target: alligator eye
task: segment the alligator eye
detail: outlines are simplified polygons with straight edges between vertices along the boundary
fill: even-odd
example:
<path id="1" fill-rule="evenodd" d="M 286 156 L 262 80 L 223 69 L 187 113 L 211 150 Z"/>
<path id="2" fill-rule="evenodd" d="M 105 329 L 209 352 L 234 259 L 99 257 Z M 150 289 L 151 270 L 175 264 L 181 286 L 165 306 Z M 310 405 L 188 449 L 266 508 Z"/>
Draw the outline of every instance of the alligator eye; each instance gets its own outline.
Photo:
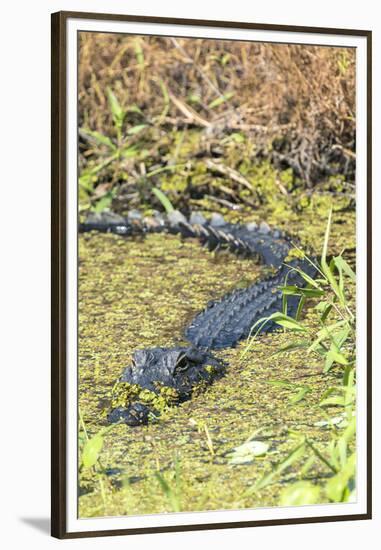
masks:
<path id="1" fill-rule="evenodd" d="M 186 355 L 184 354 L 180 354 L 176 362 L 175 369 L 175 371 L 179 372 L 187 370 L 188 366 L 188 360 Z"/>

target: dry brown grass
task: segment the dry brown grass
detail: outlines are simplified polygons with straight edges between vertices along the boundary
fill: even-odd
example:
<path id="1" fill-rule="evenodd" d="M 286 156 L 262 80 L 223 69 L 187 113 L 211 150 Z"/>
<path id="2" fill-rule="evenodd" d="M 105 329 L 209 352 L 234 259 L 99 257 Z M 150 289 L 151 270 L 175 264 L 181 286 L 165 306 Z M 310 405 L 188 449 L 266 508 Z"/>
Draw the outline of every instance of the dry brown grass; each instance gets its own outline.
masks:
<path id="1" fill-rule="evenodd" d="M 270 44 L 201 39 L 180 39 L 92 33 L 81 33 L 80 44 L 79 86 L 80 124 L 111 137 L 114 132 L 105 89 L 110 86 L 124 108 L 136 104 L 151 123 L 162 127 L 191 125 L 205 128 L 216 137 L 223 132 L 239 131 L 254 136 L 259 146 L 257 151 L 268 155 L 277 166 L 290 168 L 309 185 L 331 174 L 339 173 L 353 180 L 355 164 L 355 54 L 353 49 L 343 48 Z M 232 93 L 231 98 L 214 107 L 212 102 Z M 170 95 L 170 101 L 165 96 L 165 88 Z"/>

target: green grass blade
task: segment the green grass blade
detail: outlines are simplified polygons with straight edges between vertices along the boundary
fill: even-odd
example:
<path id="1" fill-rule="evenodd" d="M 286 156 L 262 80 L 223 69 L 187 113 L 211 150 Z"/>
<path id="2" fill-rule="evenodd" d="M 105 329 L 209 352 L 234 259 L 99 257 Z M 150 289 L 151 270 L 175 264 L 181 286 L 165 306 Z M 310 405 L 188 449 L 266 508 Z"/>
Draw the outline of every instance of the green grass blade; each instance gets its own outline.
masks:
<path id="1" fill-rule="evenodd" d="M 127 134 L 130 135 L 135 135 L 139 133 L 149 125 L 145 124 L 139 124 L 128 129 Z"/>
<path id="2" fill-rule="evenodd" d="M 144 69 L 145 62 L 144 57 L 144 53 L 142 47 L 140 38 L 136 38 L 134 44 L 135 55 L 136 57 L 137 63 L 140 69 L 140 70 Z"/>
<path id="3" fill-rule="evenodd" d="M 285 295 L 303 296 L 308 297 L 319 297 L 324 295 L 324 291 L 320 289 L 314 288 L 308 288 L 298 287 L 294 285 L 291 285 L 287 286 L 279 287 L 279 290 L 281 290 L 284 296 Z"/>
<path id="4" fill-rule="evenodd" d="M 211 109 L 215 108 L 226 102 L 232 98 L 235 94 L 235 92 L 229 92 L 217 98 L 216 99 L 209 103 L 208 107 Z"/>
<path id="5" fill-rule="evenodd" d="M 111 111 L 114 123 L 118 130 L 121 130 L 125 116 L 125 112 L 122 108 L 117 98 L 110 87 L 106 89 L 109 104 Z"/>
<path id="6" fill-rule="evenodd" d="M 282 313 L 274 313 L 267 319 L 273 321 L 277 324 L 281 326 L 290 330 L 295 331 L 306 332 L 307 329 L 293 318 L 289 316 Z"/>
<path id="7" fill-rule="evenodd" d="M 327 256 L 328 244 L 331 226 L 332 216 L 332 208 L 329 213 L 327 225 L 325 235 L 323 248 L 321 260 L 321 264 L 322 270 L 336 296 L 338 297 L 341 304 L 345 306 L 345 298 L 341 289 L 335 278 L 331 269 L 327 262 Z"/>
<path id="8" fill-rule="evenodd" d="M 278 354 L 297 350 L 301 349 L 305 349 L 309 347 L 309 342 L 307 341 L 301 341 L 299 342 L 294 342 L 283 347 L 271 354 L 271 356 L 274 356 Z"/>
<path id="9" fill-rule="evenodd" d="M 174 512 L 180 512 L 181 508 L 179 500 L 177 496 L 174 492 L 173 490 L 165 479 L 159 472 L 155 472 L 155 476 L 158 481 L 161 488 L 163 492 L 166 496 Z"/>
<path id="10" fill-rule="evenodd" d="M 153 194 L 157 197 L 168 214 L 174 211 L 174 208 L 171 202 L 161 190 L 155 187 L 152 190 Z"/>
<path id="11" fill-rule="evenodd" d="M 89 468 L 93 466 L 98 462 L 99 456 L 103 447 L 104 441 L 102 433 L 98 432 L 96 435 L 86 441 L 82 453 L 82 463 L 85 468 Z"/>
<path id="12" fill-rule="evenodd" d="M 317 281 L 312 278 L 302 270 L 299 268 L 288 265 L 290 264 L 285 264 L 286 266 L 291 268 L 291 270 L 295 271 L 309 284 L 313 287 L 318 289 L 321 290 Z"/>
<path id="13" fill-rule="evenodd" d="M 249 496 L 264 488 L 272 483 L 274 479 L 286 469 L 303 456 L 305 452 L 305 442 L 303 438 L 303 442 L 295 448 L 286 456 L 284 460 L 279 463 L 272 472 L 262 477 L 254 486 L 249 488 L 244 494 L 244 496 Z"/>
<path id="14" fill-rule="evenodd" d="M 342 257 L 343 256 L 338 256 L 334 258 L 334 261 L 338 269 L 341 269 L 354 283 L 356 280 L 356 275 L 352 269 L 349 265 Z"/>
<path id="15" fill-rule="evenodd" d="M 116 146 L 111 140 L 108 136 L 105 136 L 99 132 L 90 130 L 91 129 L 83 129 L 83 127 L 80 131 L 81 135 L 83 135 L 87 138 L 89 138 L 100 144 L 107 146 L 108 148 L 112 150 L 116 150 Z"/>
<path id="16" fill-rule="evenodd" d="M 322 262 L 326 263 L 327 254 L 329 238 L 331 226 L 332 214 L 332 209 L 330 209 L 326 228 L 324 241 L 322 253 L 322 257 L 321 258 Z"/>
<path id="17" fill-rule="evenodd" d="M 301 296 L 301 297 L 298 304 L 297 311 L 295 316 L 296 320 L 298 320 L 299 322 L 300 319 L 304 304 L 305 304 L 306 298 L 305 296 Z"/>
<path id="18" fill-rule="evenodd" d="M 291 404 L 295 404 L 303 400 L 306 395 L 311 392 L 311 388 L 307 386 L 299 389 L 297 393 L 290 397 L 289 400 Z"/>

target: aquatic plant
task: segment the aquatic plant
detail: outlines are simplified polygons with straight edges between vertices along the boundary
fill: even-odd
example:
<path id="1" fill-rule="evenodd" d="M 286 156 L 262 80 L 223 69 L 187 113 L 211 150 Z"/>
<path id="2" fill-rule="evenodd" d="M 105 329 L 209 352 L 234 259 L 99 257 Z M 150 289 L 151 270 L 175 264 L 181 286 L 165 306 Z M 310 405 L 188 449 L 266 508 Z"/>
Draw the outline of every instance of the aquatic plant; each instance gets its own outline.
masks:
<path id="1" fill-rule="evenodd" d="M 327 255 L 332 216 L 330 211 L 328 219 L 320 262 L 312 261 L 319 275 L 316 279 L 312 279 L 300 269 L 300 274 L 308 284 L 306 288 L 284 285 L 282 289 L 284 298 L 284 311 L 259 320 L 253 328 L 254 334 L 250 339 L 243 353 L 244 356 L 253 346 L 261 327 L 271 320 L 293 334 L 301 334 L 302 339 L 294 340 L 276 351 L 275 354 L 288 354 L 296 350 L 304 349 L 308 356 L 314 354 L 321 359 L 323 375 L 335 368 L 342 369 L 342 385 L 329 387 L 315 407 L 322 409 L 334 407 L 340 411 L 336 416 L 317 422 L 317 425 L 325 426 L 333 432 L 330 441 L 321 449 L 309 437 L 298 431 L 289 431 L 291 437 L 296 440 L 296 445 L 285 458 L 259 480 L 244 495 L 252 495 L 275 481 L 289 466 L 303 460 L 302 475 L 306 475 L 316 460 L 324 464 L 332 474 L 326 483 L 321 487 L 309 482 L 295 482 L 282 492 L 280 500 L 283 505 L 310 504 L 325 501 L 341 502 L 355 499 L 356 452 L 354 448 L 355 443 L 356 423 L 354 404 L 356 392 L 355 385 L 355 317 L 351 295 L 355 281 L 355 274 L 341 254 L 332 257 L 328 263 Z M 319 302 L 314 307 L 321 329 L 314 332 L 301 321 L 287 316 L 287 299 L 289 295 L 300 297 L 298 317 L 300 317 L 307 300 L 311 298 L 319 298 Z M 290 406 L 304 399 L 309 387 L 301 387 L 290 401 Z M 280 381 L 269 381 L 279 387 L 288 383 Z M 346 428 L 341 434 L 339 428 Z"/>

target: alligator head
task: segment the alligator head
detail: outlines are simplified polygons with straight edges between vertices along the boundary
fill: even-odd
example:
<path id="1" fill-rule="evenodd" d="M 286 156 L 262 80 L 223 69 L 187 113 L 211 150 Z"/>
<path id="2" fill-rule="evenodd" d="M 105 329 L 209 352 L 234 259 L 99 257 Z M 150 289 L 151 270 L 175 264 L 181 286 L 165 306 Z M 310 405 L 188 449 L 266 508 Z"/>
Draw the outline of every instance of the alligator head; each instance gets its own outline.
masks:
<path id="1" fill-rule="evenodd" d="M 158 414 L 166 407 L 180 403 L 190 398 L 192 394 L 202 390 L 223 374 L 224 365 L 208 352 L 192 347 L 162 348 L 158 347 L 134 351 L 131 364 L 124 371 L 114 388 L 111 405 L 113 409 L 108 416 L 109 422 L 123 422 L 132 426 L 147 423 L 150 414 Z"/>

